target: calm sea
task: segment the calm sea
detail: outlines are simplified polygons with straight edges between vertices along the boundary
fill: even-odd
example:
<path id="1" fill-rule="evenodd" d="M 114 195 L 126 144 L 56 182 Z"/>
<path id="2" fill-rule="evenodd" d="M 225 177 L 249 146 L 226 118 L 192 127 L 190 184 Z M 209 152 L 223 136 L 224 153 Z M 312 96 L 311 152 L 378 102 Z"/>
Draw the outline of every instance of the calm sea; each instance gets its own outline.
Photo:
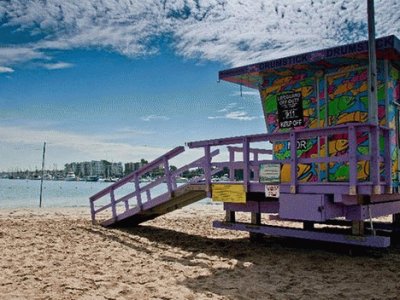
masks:
<path id="1" fill-rule="evenodd" d="M 89 207 L 89 197 L 100 191 L 112 183 L 100 182 L 70 181 L 44 181 L 43 184 L 42 207 Z M 40 190 L 40 180 L 0 179 L 0 208 L 33 208 L 39 206 Z M 124 187 L 119 191 L 122 193 L 126 192 L 126 194 L 130 192 L 129 187 Z M 199 202 L 205 204 L 210 203 L 210 199 L 206 199 Z"/>

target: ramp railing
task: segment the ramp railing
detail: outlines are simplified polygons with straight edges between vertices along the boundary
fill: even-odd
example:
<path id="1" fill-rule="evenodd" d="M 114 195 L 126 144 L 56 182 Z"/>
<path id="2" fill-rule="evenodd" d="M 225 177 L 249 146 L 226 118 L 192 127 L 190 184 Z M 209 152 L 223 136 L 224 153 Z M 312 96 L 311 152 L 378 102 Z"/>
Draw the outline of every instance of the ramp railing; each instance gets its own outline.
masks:
<path id="1" fill-rule="evenodd" d="M 206 157 L 202 157 L 194 161 L 175 170 L 171 170 L 170 165 L 170 160 L 185 151 L 185 147 L 181 146 L 175 148 L 113 184 L 107 187 L 89 198 L 90 202 L 92 223 L 96 223 L 96 215 L 107 210 L 111 210 L 111 218 L 116 220 L 118 216 L 133 208 L 140 212 L 143 208 L 143 204 L 159 200 L 160 198 L 168 200 L 169 198 L 173 197 L 174 191 L 189 184 L 202 183 L 204 180 L 204 175 L 202 175 L 187 181 L 178 186 L 179 180 L 184 172 L 190 169 L 195 168 L 205 169 L 207 164 Z M 146 179 L 148 173 L 160 168 L 161 165 L 163 169 L 163 175 L 149 182 Z M 159 190 L 161 185 L 165 191 L 153 196 L 152 192 L 155 187 Z M 207 157 L 209 159 L 219 154 L 219 149 L 209 153 Z M 212 174 L 220 170 L 213 169 Z"/>
<path id="2" fill-rule="evenodd" d="M 369 194 L 378 194 L 383 193 L 383 189 L 390 191 L 392 187 L 392 180 L 390 144 L 390 128 L 367 123 L 349 123 L 332 127 L 313 129 L 301 129 L 280 133 L 251 135 L 191 142 L 187 144 L 189 148 L 203 148 L 207 159 L 212 147 L 230 146 L 230 158 L 228 162 L 212 162 L 208 159 L 208 170 L 216 167 L 220 169 L 226 168 L 230 170 L 229 179 L 234 179 L 232 170 L 242 170 L 243 176 L 242 183 L 246 192 L 264 192 L 265 184 L 258 183 L 258 170 L 262 164 L 290 164 L 290 182 L 280 184 L 281 192 L 294 193 L 302 192 L 307 193 L 327 193 L 327 186 L 332 193 L 354 195 L 358 193 Z M 299 164 L 314 164 L 343 163 L 349 165 L 348 180 L 341 182 L 329 182 L 328 180 L 315 182 L 300 182 L 297 177 L 297 171 Z M 313 157 L 299 157 L 297 153 L 297 142 L 305 139 L 324 138 L 327 142 L 327 138 L 336 135 L 347 136 L 347 150 L 334 156 L 330 156 L 326 148 L 326 155 L 317 155 Z M 290 145 L 296 145 L 296 147 L 289 146 L 290 153 L 287 159 L 273 159 L 259 160 L 257 154 L 270 154 L 270 152 L 257 152 L 258 149 L 251 149 L 251 143 L 268 142 L 273 142 L 289 141 Z M 357 149 L 357 138 L 361 133 L 369 135 L 369 149 L 367 154 L 358 154 Z M 369 181 L 358 181 L 357 164 L 361 161 L 369 161 Z M 211 191 L 212 178 L 210 172 L 205 169 L 205 183 Z M 243 152 L 243 160 L 235 162 L 233 151 Z M 380 137 L 385 144 L 382 150 L 379 144 Z M 382 179 L 381 172 L 386 176 Z M 249 157 L 253 152 L 254 158 Z"/>

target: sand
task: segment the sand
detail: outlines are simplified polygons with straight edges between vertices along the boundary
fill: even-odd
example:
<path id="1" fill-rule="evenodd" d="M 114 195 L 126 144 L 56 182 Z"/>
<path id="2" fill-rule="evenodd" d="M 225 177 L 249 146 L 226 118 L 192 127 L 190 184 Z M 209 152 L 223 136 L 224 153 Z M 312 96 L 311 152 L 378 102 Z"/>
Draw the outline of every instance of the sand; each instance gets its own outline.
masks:
<path id="1" fill-rule="evenodd" d="M 304 299 L 400 299 L 400 248 L 392 248 L 379 255 L 350 256 L 346 251 L 332 251 L 330 247 L 318 247 L 294 244 L 288 239 L 266 238 L 258 243 L 251 243 L 246 233 L 213 229 L 211 222 L 224 216 L 222 207 L 213 205 L 196 205 L 174 212 L 132 229 L 108 229 L 92 225 L 89 219 L 88 209 L 46 209 L 0 210 L 0 299 Z"/>

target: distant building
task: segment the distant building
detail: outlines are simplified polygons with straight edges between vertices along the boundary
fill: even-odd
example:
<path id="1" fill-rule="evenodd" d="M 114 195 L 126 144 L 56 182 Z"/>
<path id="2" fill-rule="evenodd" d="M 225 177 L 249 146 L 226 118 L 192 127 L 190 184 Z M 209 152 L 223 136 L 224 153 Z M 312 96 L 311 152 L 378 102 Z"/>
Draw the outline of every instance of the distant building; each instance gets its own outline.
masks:
<path id="1" fill-rule="evenodd" d="M 112 163 L 105 160 L 97 161 L 93 160 L 89 162 L 76 162 L 65 164 L 64 173 L 72 172 L 79 177 L 83 178 L 89 176 L 97 176 L 106 178 L 111 177 L 122 177 L 124 173 L 123 165 L 122 162 Z"/>

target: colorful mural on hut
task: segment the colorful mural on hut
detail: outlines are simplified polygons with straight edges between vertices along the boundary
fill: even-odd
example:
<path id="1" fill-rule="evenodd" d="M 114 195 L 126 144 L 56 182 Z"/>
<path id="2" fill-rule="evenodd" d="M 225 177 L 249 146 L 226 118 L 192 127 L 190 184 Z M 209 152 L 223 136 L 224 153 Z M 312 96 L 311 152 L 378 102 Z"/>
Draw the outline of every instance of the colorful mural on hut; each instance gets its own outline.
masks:
<path id="1" fill-rule="evenodd" d="M 290 128 L 281 128 L 278 100 L 281 94 L 300 92 L 302 97 L 303 125 L 295 128 L 315 128 L 327 126 L 333 126 L 355 122 L 368 122 L 368 68 L 357 65 L 353 65 L 330 70 L 325 76 L 314 76 L 317 74 L 306 72 L 298 74 L 291 74 L 287 70 L 283 77 L 278 73 L 274 76 L 269 76 L 261 89 L 261 93 L 267 129 L 269 133 L 286 131 Z M 347 153 L 349 148 L 347 134 L 341 135 L 332 135 L 325 138 L 316 138 L 299 141 L 297 145 L 297 156 L 302 158 L 319 157 L 325 156 L 327 150 L 329 156 L 338 156 Z M 304 182 L 323 181 L 347 181 L 349 177 L 349 167 L 347 163 L 316 163 L 312 164 L 298 164 L 297 179 Z M 393 67 L 390 71 L 390 88 L 385 88 L 385 78 L 384 65 L 380 62 L 378 70 L 378 114 L 380 125 L 387 126 L 387 119 L 391 128 L 395 128 L 393 106 L 388 111 L 388 118 L 386 118 L 386 91 L 394 98 L 399 96 L 398 80 L 399 72 Z M 273 143 L 274 159 L 286 159 L 290 157 L 290 144 L 287 140 Z M 368 134 L 361 133 L 357 134 L 357 155 L 369 155 L 369 143 Z M 369 161 L 363 160 L 358 162 L 358 180 L 363 181 L 369 180 Z M 281 175 L 281 181 L 287 183 L 290 179 L 290 168 L 288 164 L 283 164 Z M 392 146 L 392 160 L 397 159 L 397 146 Z M 382 138 L 380 147 L 383 156 L 384 145 Z M 393 167 L 393 175 L 397 174 L 397 167 Z M 380 172 L 384 178 L 383 167 Z"/>
<path id="2" fill-rule="evenodd" d="M 300 93 L 301 97 L 301 102 L 300 104 L 302 113 L 300 125 L 292 124 L 297 128 L 316 128 L 318 124 L 317 84 L 316 78 L 311 76 L 307 72 L 290 75 L 288 71 L 283 78 L 278 75 L 268 77 L 268 82 L 264 82 L 265 88 L 261 90 L 261 96 L 263 100 L 263 104 L 268 132 L 288 131 L 291 128 L 281 128 L 282 121 L 277 117 L 282 114 L 279 110 L 279 98 L 283 95 L 287 95 Z M 311 139 L 301 140 L 296 145 L 298 157 L 306 158 L 310 157 L 314 157 L 318 155 L 318 143 L 316 138 Z M 299 164 L 297 175 L 298 180 L 307 182 L 318 181 L 318 172 L 316 164 Z M 286 159 L 290 157 L 290 141 L 280 141 L 274 143 L 273 147 L 275 159 Z M 286 182 L 290 180 L 290 164 L 283 164 L 281 174 L 281 181 Z"/>
<path id="3" fill-rule="evenodd" d="M 398 155 L 400 140 L 400 128 L 399 115 L 398 108 L 395 107 L 398 105 L 388 105 L 388 127 L 393 129 L 390 134 L 390 140 L 391 160 L 393 161 L 392 168 L 392 178 L 396 186 L 399 184 L 399 159 Z M 388 99 L 388 103 L 395 103 L 400 104 L 400 71 L 393 66 L 389 64 L 388 77 L 387 89 Z"/>

